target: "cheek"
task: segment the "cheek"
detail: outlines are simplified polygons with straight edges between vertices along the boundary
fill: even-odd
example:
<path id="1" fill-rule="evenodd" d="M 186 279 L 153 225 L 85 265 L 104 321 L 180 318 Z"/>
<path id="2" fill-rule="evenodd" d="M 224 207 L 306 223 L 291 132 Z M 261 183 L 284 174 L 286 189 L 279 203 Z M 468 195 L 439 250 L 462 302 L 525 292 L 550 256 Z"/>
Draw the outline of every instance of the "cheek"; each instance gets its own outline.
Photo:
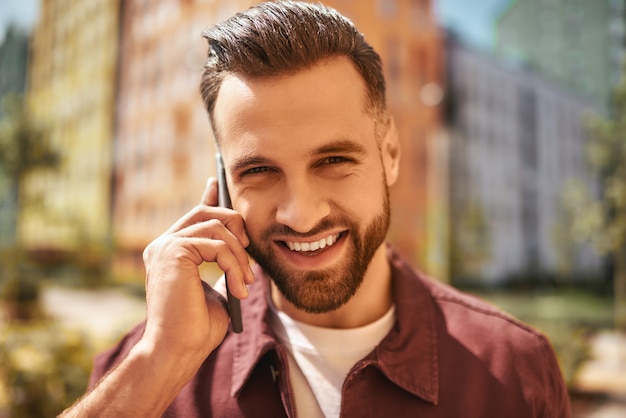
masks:
<path id="1" fill-rule="evenodd" d="M 244 221 L 247 234 L 250 236 L 258 236 L 267 226 L 271 224 L 271 217 L 272 209 L 268 203 L 268 199 L 258 198 L 232 196 L 233 209 L 241 215 Z"/>
<path id="2" fill-rule="evenodd" d="M 353 199 L 358 199 L 365 206 L 379 206 L 377 202 L 382 201 L 388 187 L 385 171 L 381 162 L 378 160 L 376 164 L 371 164 L 359 175 L 357 179 L 350 184 L 349 189 L 345 192 L 351 194 Z"/>
<path id="3" fill-rule="evenodd" d="M 366 223 L 370 218 L 379 214 L 384 204 L 385 199 L 386 187 L 384 180 L 379 177 L 370 176 L 372 177 L 358 185 L 353 185 L 352 187 L 340 188 L 336 188 L 334 194 L 335 196 L 334 201 L 348 214 Z"/>

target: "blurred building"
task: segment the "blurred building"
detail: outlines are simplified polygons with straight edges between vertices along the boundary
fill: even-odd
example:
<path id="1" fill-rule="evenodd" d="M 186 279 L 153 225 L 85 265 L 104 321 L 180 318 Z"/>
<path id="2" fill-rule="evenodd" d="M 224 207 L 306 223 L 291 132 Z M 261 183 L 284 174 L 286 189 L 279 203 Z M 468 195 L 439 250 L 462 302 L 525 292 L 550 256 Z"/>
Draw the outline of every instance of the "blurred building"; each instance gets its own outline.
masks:
<path id="1" fill-rule="evenodd" d="M 443 33 L 434 16 L 434 0 L 370 0 L 358 2 L 335 0 L 326 2 L 352 19 L 365 35 L 367 40 L 381 54 L 387 85 L 388 107 L 396 122 L 402 147 L 402 157 L 399 181 L 391 188 L 392 218 L 389 238 L 405 256 L 421 269 L 442 280 L 448 280 L 448 222 L 447 181 L 448 141 L 442 128 L 442 106 L 445 72 Z"/>
<path id="2" fill-rule="evenodd" d="M 561 195 L 563 187 L 570 178 L 581 178 L 594 185 L 593 175 L 587 170 L 584 155 L 586 136 L 582 126 L 584 113 L 591 107 L 591 102 L 522 69 L 505 65 L 493 58 L 470 50 L 451 38 L 448 44 L 449 80 L 451 141 L 451 211 L 453 235 L 453 267 L 455 277 L 461 279 L 480 279 L 492 284 L 502 283 L 515 277 L 538 278 L 557 275 L 561 261 L 556 235 L 562 226 Z M 599 272 L 600 260 L 588 247 L 575 248 L 574 266 L 577 276 L 592 275 Z"/>
<path id="3" fill-rule="evenodd" d="M 23 94 L 26 82 L 26 72 L 28 61 L 28 51 L 29 39 L 27 34 L 22 32 L 16 27 L 12 25 L 8 27 L 0 48 L 0 101 L 8 93 L 14 93 Z M 0 165 L 0 248 L 15 245 L 17 210 L 17 203 L 15 197 L 14 185 L 9 182 Z M 4 116 L 0 107 L 0 119 Z"/>
<path id="4" fill-rule="evenodd" d="M 200 36 L 210 25 L 250 6 L 254 1 L 163 1 L 129 0 L 122 3 L 119 79 L 114 160 L 113 227 L 116 245 L 115 268 L 118 274 L 142 269 L 141 253 L 147 244 L 166 230 L 172 223 L 198 203 L 209 176 L 215 176 L 214 145 L 210 125 L 199 93 L 200 77 L 207 54 L 206 41 Z"/>
<path id="5" fill-rule="evenodd" d="M 497 50 L 500 55 L 511 57 L 526 63 L 529 67 L 550 80 L 555 81 L 586 98 L 599 110 L 605 112 L 609 107 L 612 88 L 619 79 L 623 69 L 626 44 L 625 13 L 625 0 L 596 0 L 592 1 L 572 0 L 517 0 L 502 14 L 497 23 Z"/>
<path id="6" fill-rule="evenodd" d="M 10 92 L 23 93 L 26 85 L 26 72 L 28 61 L 28 54 L 29 38 L 26 32 L 13 25 L 9 25 L 0 47 L 0 98 Z M 3 112 L 0 108 L 0 118 Z"/>
<path id="7" fill-rule="evenodd" d="M 117 1 L 103 0 L 84 1 L 70 0 L 43 0 L 40 5 L 39 19 L 34 30 L 31 51 L 27 98 L 34 116 L 50 129 L 51 145 L 61 152 L 61 167 L 54 172 L 31 173 L 22 186 L 23 198 L 18 234 L 28 248 L 48 255 L 78 252 L 86 256 L 105 251 L 110 239 L 110 212 L 111 154 L 113 134 L 119 11 Z"/>
<path id="8" fill-rule="evenodd" d="M 215 173 L 213 141 L 209 123 L 199 95 L 199 81 L 207 50 L 206 41 L 200 37 L 202 30 L 257 2 L 252 1 L 148 1 L 124 1 L 120 56 L 120 77 L 115 158 L 114 232 L 119 252 L 118 267 L 139 265 L 141 252 L 147 244 L 198 202 L 207 178 Z M 445 160 L 446 142 L 441 133 L 440 108 L 443 78 L 441 33 L 434 19 L 432 0 L 368 0 L 360 1 L 330 0 L 324 2 L 352 19 L 383 58 L 388 84 L 389 107 L 396 119 L 403 147 L 403 165 L 399 184 L 392 189 L 393 208 L 391 238 L 406 255 L 432 274 L 446 278 L 446 223 Z"/>

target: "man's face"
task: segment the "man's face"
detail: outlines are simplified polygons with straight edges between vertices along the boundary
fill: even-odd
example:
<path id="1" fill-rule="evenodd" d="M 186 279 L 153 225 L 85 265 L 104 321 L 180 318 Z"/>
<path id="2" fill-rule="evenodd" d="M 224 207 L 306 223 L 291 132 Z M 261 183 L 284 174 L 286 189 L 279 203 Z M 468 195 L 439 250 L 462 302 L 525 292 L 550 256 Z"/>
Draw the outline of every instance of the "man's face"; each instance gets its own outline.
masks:
<path id="1" fill-rule="evenodd" d="M 361 77 L 347 59 L 337 58 L 291 75 L 262 79 L 247 79 L 229 75 L 224 80 L 214 109 L 214 119 L 225 164 L 233 207 L 243 216 L 251 243 L 247 250 L 272 279 L 283 296 L 297 308 L 312 313 L 329 312 L 343 306 L 359 288 L 373 255 L 384 241 L 389 221 L 388 185 L 395 181 L 397 169 L 392 168 L 395 156 L 389 157 L 389 143 L 397 140 L 395 136 L 376 141 L 374 119 L 365 112 L 366 91 Z"/>

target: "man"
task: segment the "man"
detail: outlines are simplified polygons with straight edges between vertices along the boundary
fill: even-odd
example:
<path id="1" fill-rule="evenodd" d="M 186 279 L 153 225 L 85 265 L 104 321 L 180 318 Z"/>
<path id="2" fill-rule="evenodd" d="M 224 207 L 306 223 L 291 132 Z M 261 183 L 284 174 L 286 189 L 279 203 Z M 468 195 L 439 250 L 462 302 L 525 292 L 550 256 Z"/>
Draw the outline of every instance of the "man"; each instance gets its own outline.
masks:
<path id="1" fill-rule="evenodd" d="M 201 89 L 218 146 L 223 156 L 233 210 L 217 207 L 217 182 L 209 180 L 201 203 L 145 249 L 147 320 L 96 361 L 90 392 L 65 414 L 69 416 L 128 416 L 313 417 L 330 416 L 511 417 L 568 417 L 569 401 L 553 351 L 542 335 L 482 302 L 414 272 L 385 241 L 389 220 L 388 188 L 397 180 L 400 151 L 396 130 L 385 106 L 385 88 L 380 59 L 350 22 L 336 12 L 322 6 L 296 2 L 263 3 L 205 32 L 210 49 Z M 197 266 L 203 262 L 216 262 L 225 273 L 231 293 L 242 301 L 244 332 L 230 332 L 224 298 L 201 281 Z"/>

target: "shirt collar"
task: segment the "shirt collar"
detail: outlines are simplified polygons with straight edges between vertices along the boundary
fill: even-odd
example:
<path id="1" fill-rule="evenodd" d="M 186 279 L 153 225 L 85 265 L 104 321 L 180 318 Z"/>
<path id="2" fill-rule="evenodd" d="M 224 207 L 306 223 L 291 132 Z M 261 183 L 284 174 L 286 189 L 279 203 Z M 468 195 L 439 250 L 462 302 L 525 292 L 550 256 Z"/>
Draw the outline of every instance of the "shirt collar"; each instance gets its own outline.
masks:
<path id="1" fill-rule="evenodd" d="M 388 258 L 391 265 L 393 292 L 396 309 L 396 323 L 394 327 L 372 354 L 371 357 L 388 379 L 405 390 L 429 402 L 437 404 L 438 400 L 439 379 L 438 358 L 438 341 L 436 325 L 435 306 L 429 291 L 422 281 L 423 277 L 411 268 L 394 249 L 388 246 Z"/>
<path id="2" fill-rule="evenodd" d="M 438 404 L 438 366 L 436 321 L 434 304 L 429 292 L 421 281 L 415 277 L 422 277 L 411 268 L 390 245 L 387 252 L 392 271 L 393 294 L 396 307 L 396 323 L 390 332 L 370 355 L 366 357 L 365 361 L 379 368 L 389 380 L 405 390 L 429 402 Z M 268 352 L 276 349 L 278 342 L 270 327 L 269 286 L 264 274 L 258 265 L 253 265 L 256 291 L 251 291 L 249 297 L 242 301 L 242 311 L 244 332 L 229 336 L 234 340 L 233 369 L 231 395 L 238 396 L 261 358 Z"/>

